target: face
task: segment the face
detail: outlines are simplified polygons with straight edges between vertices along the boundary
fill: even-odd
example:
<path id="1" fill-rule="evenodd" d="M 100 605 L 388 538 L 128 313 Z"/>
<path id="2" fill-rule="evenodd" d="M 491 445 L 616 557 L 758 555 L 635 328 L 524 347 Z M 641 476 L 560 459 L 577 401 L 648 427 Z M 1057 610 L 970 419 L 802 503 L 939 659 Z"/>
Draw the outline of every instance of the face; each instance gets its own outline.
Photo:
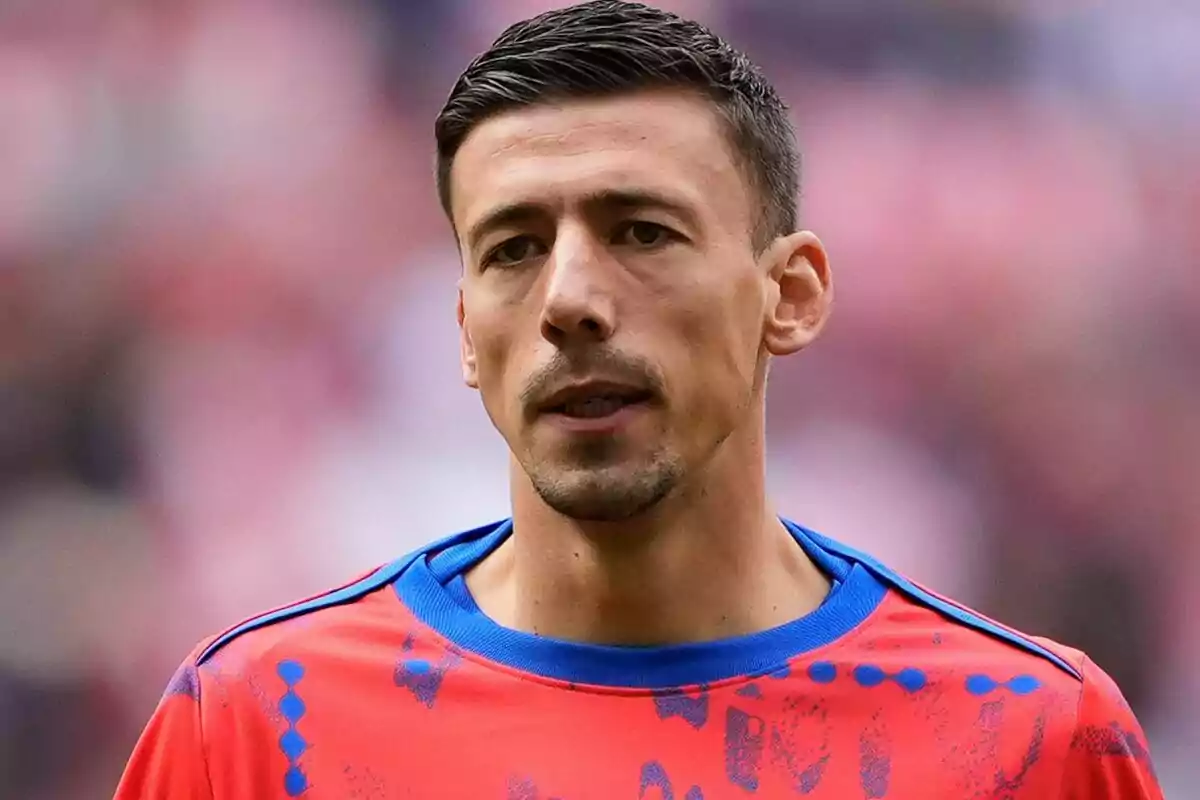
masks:
<path id="1" fill-rule="evenodd" d="M 756 200 L 735 163 L 714 110 L 704 100 L 680 93 L 648 93 L 513 110 L 478 125 L 458 151 L 451 174 L 452 214 L 464 263 L 459 300 L 464 378 L 481 393 L 485 408 L 542 501 L 562 514 L 579 520 L 616 521 L 647 511 L 704 470 L 724 443 L 760 418 L 766 358 L 800 349 L 816 335 L 827 310 L 828 273 L 820 243 L 809 233 L 785 237 L 759 255 L 752 244 Z"/>

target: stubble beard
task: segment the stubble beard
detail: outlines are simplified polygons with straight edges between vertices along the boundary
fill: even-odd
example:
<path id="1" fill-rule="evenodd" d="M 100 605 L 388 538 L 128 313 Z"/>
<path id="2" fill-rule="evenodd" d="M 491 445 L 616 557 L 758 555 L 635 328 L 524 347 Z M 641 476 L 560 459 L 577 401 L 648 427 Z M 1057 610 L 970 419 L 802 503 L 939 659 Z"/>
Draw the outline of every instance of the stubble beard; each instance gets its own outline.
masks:
<path id="1" fill-rule="evenodd" d="M 683 469 L 678 460 L 659 453 L 639 465 L 604 459 L 606 447 L 601 446 L 580 448 L 568 465 L 543 464 L 527 466 L 526 472 L 535 491 L 545 504 L 565 517 L 584 522 L 619 522 L 633 518 L 650 510 L 674 492 L 682 481 Z"/>

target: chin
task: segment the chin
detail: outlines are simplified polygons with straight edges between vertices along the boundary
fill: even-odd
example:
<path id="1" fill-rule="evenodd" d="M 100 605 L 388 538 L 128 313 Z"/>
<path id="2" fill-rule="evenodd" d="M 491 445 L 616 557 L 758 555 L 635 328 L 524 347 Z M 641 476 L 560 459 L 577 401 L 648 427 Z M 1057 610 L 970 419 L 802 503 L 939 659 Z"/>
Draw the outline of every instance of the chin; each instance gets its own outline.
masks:
<path id="1" fill-rule="evenodd" d="M 681 471 L 672 464 L 657 463 L 640 469 L 623 465 L 597 469 L 576 467 L 550 471 L 529 475 L 535 490 L 545 504 L 563 516 L 580 521 L 599 522 L 618 522 L 636 517 L 647 512 L 671 494 L 679 483 Z"/>
<path id="2" fill-rule="evenodd" d="M 573 494 L 541 494 L 543 501 L 557 513 L 570 519 L 582 522 L 615 523 L 633 519 L 647 512 L 655 506 L 661 498 L 634 498 L 627 495 L 622 496 L 594 493 L 575 493 Z"/>

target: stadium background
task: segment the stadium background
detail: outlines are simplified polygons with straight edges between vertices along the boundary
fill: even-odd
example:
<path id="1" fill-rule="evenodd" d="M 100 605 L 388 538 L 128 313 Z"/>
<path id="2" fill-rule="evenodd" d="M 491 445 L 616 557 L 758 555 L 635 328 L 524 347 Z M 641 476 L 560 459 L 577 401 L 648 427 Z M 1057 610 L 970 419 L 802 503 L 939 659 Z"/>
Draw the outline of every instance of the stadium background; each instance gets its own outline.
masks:
<path id="1" fill-rule="evenodd" d="M 431 189 L 431 121 L 456 72 L 508 22 L 549 5 L 526 1 L 9 0 L 0 9 L 0 797 L 38 800 L 106 797 L 173 667 L 195 640 L 257 610 L 328 586 L 446 532 L 505 514 L 505 453 L 474 396 L 460 385 L 453 311 L 457 258 Z M 1196 797 L 1200 774 L 1200 236 L 1200 17 L 1173 0 L 905 0 L 712 0 L 669 4 L 715 25 L 766 67 L 793 106 L 805 156 L 803 219 L 831 248 L 839 300 L 827 337 L 810 352 L 778 365 L 770 392 L 771 482 L 784 510 L 802 522 L 872 551 L 909 573 L 1012 624 L 1084 647 L 1120 681 L 1148 729 L 1169 797 Z"/>

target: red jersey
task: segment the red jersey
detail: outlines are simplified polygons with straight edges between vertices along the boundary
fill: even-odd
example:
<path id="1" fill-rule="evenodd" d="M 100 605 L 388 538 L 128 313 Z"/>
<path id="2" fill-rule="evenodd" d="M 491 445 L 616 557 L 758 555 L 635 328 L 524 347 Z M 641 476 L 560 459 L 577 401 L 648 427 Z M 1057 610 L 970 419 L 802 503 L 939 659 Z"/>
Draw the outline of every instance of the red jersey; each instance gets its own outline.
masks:
<path id="1" fill-rule="evenodd" d="M 797 540 L 834 585 L 819 609 L 779 628 L 729 640 L 656 648 L 596 646 L 555 640 L 502 628 L 479 612 L 462 575 L 512 533 L 507 520 L 436 543 L 335 591 L 252 619 L 199 646 L 178 670 L 134 752 L 116 795 L 118 799 L 459 798 L 510 800 L 695 800 L 803 798 L 1082 800 L 1161 798 L 1141 728 L 1112 680 L 1080 652 L 1015 632 L 918 586 L 860 553 L 788 522 Z"/>

